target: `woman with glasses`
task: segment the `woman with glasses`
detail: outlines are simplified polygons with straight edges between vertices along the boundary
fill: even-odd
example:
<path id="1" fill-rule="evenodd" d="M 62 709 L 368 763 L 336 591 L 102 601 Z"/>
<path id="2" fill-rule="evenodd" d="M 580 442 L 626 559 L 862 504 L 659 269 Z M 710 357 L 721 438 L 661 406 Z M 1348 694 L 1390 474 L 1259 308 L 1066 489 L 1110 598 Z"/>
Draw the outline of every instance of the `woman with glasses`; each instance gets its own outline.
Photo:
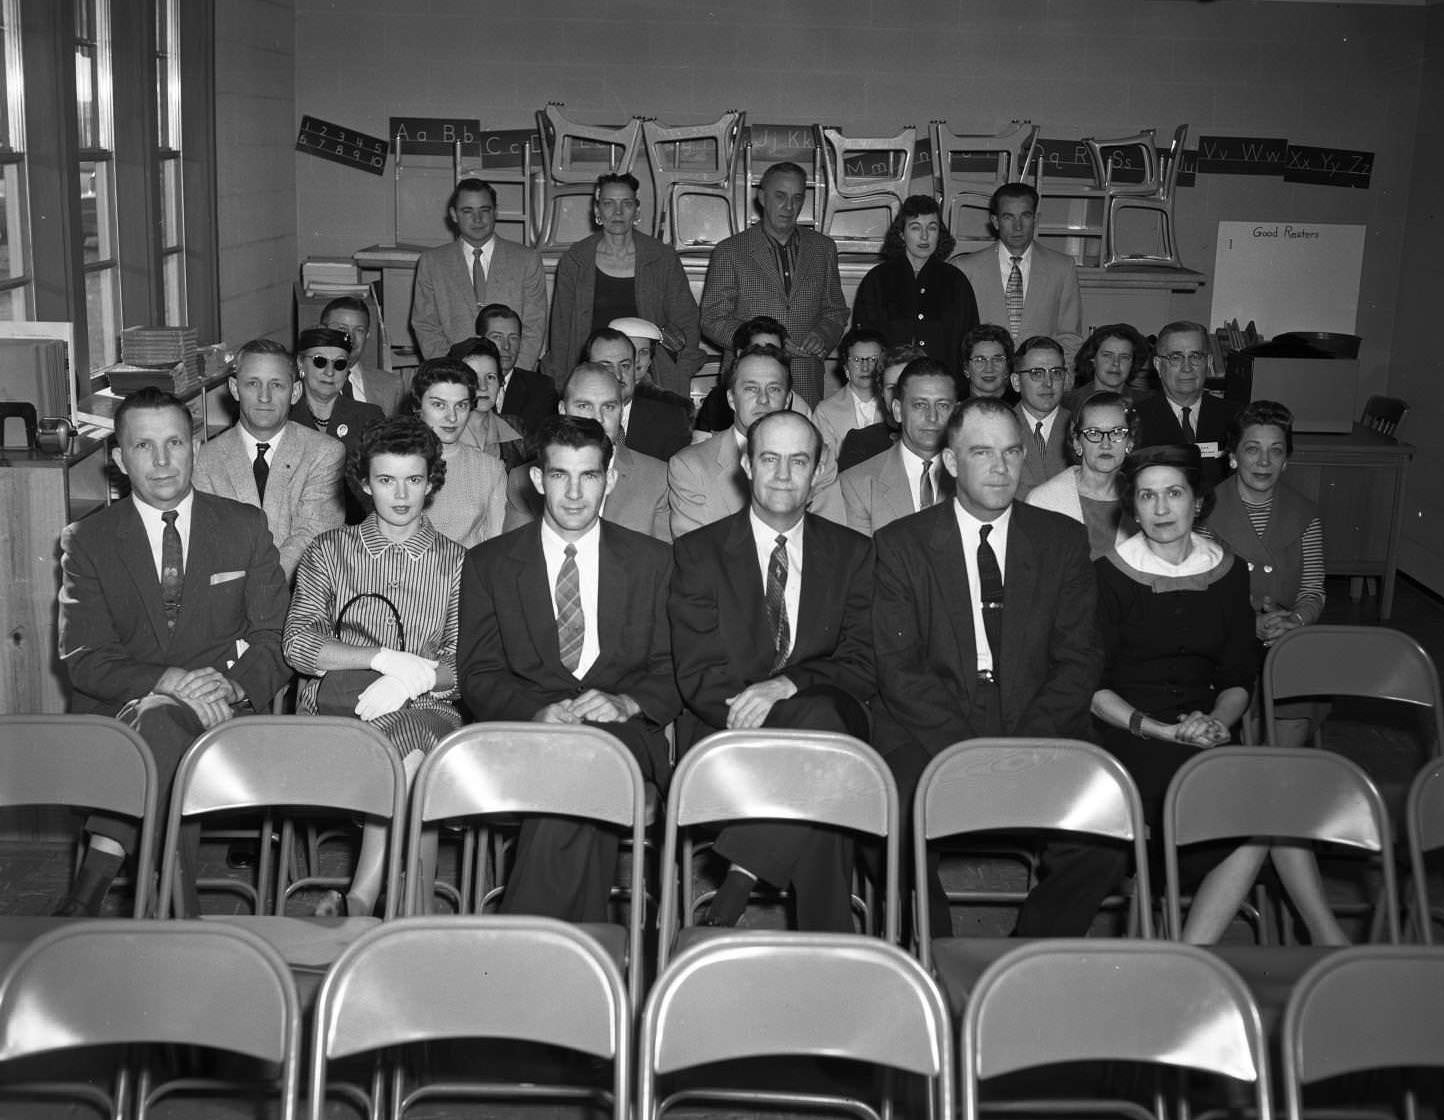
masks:
<path id="1" fill-rule="evenodd" d="M 355 453 L 365 429 L 385 418 L 382 410 L 373 404 L 359 402 L 343 390 L 349 375 L 349 337 L 341 331 L 317 327 L 302 331 L 297 339 L 296 362 L 303 390 L 288 414 L 291 420 L 339 439 L 346 446 L 348 455 Z M 365 516 L 366 508 L 360 494 L 347 480 L 343 493 L 347 524 L 356 524 Z"/>
<path id="2" fill-rule="evenodd" d="M 915 195 L 906 198 L 887 232 L 880 251 L 882 262 L 869 271 L 860 283 L 853 307 L 853 329 L 868 328 L 883 335 L 886 347 L 910 343 L 956 372 L 962 359 L 962 339 L 979 321 L 975 294 L 967 277 L 947 261 L 956 242 L 942 221 L 938 203 L 931 196 Z"/>
<path id="3" fill-rule="evenodd" d="M 473 338 L 464 347 L 454 348 L 450 356 L 458 359 L 475 374 L 475 391 L 462 434 L 461 441 L 500 461 L 505 470 L 510 470 L 526 459 L 524 433 L 496 411 L 495 405 L 500 392 L 501 376 L 500 351 L 489 338 Z M 514 416 L 517 425 L 522 422 Z"/>
<path id="4" fill-rule="evenodd" d="M 657 325 L 663 337 L 652 358 L 653 383 L 688 398 L 693 374 L 702 366 L 699 311 L 679 258 L 671 248 L 635 229 L 640 217 L 637 179 L 629 174 L 606 173 L 598 178 L 594 192 L 593 217 L 600 231 L 572 245 L 558 261 L 555 276 L 547 370 L 559 386 L 582 359 L 581 352 L 589 335 L 619 318 L 637 317 Z"/>
<path id="5" fill-rule="evenodd" d="M 1119 323 L 1098 327 L 1083 344 L 1074 359 L 1074 371 L 1078 386 L 1064 395 L 1063 406 L 1075 414 L 1083 402 L 1096 393 L 1107 391 L 1119 394 L 1131 405 L 1151 395 L 1147 390 L 1132 387 L 1135 371 L 1141 374 L 1146 370 L 1148 357 L 1147 342 L 1139 332 L 1129 324 Z"/>
<path id="6" fill-rule="evenodd" d="M 873 329 L 853 327 L 838 344 L 839 368 L 845 379 L 844 385 L 819 403 L 813 418 L 823 437 L 824 445 L 836 456 L 848 432 L 879 423 L 887 409 L 878 399 L 878 376 L 886 345 L 882 335 Z"/>
<path id="7" fill-rule="evenodd" d="M 962 339 L 963 375 L 967 381 L 969 397 L 984 397 L 1000 399 L 1011 405 L 1017 405 L 1020 396 L 1012 387 L 1010 379 L 1015 356 L 1013 340 L 1006 328 L 993 324 L 981 324 L 971 329 Z"/>
<path id="8" fill-rule="evenodd" d="M 1083 524 L 1088 531 L 1091 558 L 1095 560 L 1138 531 L 1132 515 L 1124 512 L 1118 493 L 1118 474 L 1127 454 L 1132 450 L 1135 415 L 1121 394 L 1104 390 L 1089 397 L 1070 420 L 1070 448 L 1075 464 L 1027 493 L 1026 504 L 1055 511 Z"/>

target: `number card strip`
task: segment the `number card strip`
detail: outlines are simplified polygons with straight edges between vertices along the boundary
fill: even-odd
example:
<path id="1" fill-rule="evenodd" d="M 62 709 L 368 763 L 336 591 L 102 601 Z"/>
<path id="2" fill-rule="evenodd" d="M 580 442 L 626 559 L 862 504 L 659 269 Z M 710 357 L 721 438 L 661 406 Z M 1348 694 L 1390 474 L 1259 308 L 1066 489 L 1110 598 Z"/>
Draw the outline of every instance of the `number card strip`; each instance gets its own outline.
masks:
<path id="1" fill-rule="evenodd" d="M 379 176 L 384 173 L 389 146 L 386 140 L 309 116 L 303 116 L 296 144 L 296 150 Z"/>

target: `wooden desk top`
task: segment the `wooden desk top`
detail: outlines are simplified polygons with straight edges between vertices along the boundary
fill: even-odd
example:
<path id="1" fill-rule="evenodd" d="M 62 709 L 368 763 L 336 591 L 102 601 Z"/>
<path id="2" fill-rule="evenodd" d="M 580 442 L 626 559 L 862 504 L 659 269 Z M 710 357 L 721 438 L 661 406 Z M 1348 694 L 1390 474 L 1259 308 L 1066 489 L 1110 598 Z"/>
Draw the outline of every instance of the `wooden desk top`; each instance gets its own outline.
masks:
<path id="1" fill-rule="evenodd" d="M 1357 422 L 1350 433 L 1294 433 L 1294 458 L 1330 455 L 1340 455 L 1352 457 L 1373 456 L 1394 459 L 1411 459 L 1414 452 L 1412 445 L 1379 433 Z"/>

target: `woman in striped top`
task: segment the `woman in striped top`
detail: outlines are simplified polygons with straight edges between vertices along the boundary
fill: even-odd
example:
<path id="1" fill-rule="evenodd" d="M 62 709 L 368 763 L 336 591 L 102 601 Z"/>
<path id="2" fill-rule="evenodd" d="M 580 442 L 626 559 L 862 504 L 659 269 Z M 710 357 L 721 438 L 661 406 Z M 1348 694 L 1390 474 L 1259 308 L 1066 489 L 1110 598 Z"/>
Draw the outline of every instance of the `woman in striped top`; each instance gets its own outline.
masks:
<path id="1" fill-rule="evenodd" d="M 460 571 L 466 550 L 437 531 L 423 513 L 446 477 L 437 437 L 416 417 L 399 417 L 371 426 L 363 436 L 350 470 L 374 509 L 359 525 L 337 528 L 317 536 L 300 559 L 283 639 L 285 658 L 303 677 L 297 707 L 300 713 L 315 713 L 323 676 L 333 670 L 370 669 L 382 674 L 360 694 L 354 713 L 386 734 L 400 755 L 409 782 L 426 752 L 463 721 L 456 705 L 455 668 Z M 384 858 L 384 836 L 380 827 L 367 824 L 345 911 L 353 915 L 370 915 L 379 892 Z M 394 604 L 404 630 L 404 647 L 390 608 L 374 596 L 354 601 L 338 624 L 337 615 L 356 595 L 378 593 Z M 341 913 L 340 897 L 324 899 L 318 913 Z"/>

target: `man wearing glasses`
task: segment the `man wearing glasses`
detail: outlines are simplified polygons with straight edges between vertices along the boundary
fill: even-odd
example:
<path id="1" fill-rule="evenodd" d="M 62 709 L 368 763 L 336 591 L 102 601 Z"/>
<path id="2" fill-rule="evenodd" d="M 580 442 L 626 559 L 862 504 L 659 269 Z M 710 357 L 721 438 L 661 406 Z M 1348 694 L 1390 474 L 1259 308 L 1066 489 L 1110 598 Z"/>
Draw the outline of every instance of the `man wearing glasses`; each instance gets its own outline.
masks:
<path id="1" fill-rule="evenodd" d="M 1212 359 L 1206 328 L 1192 321 L 1176 321 L 1165 326 L 1158 332 L 1154 362 L 1164 393 L 1138 403 L 1139 448 L 1162 444 L 1197 444 L 1203 461 L 1203 484 L 1210 489 L 1225 476 L 1227 459 L 1224 444 L 1231 425 L 1242 406 L 1203 391 L 1212 370 Z"/>
<path id="2" fill-rule="evenodd" d="M 402 394 L 401 378 L 396 373 L 382 369 L 371 370 L 365 367 L 364 354 L 370 335 L 372 323 L 370 310 L 364 300 L 354 296 L 344 296 L 331 300 L 321 314 L 321 326 L 342 332 L 348 337 L 350 369 L 343 391 L 359 402 L 378 405 L 386 417 L 395 416 Z"/>
<path id="3" fill-rule="evenodd" d="M 1069 423 L 1069 413 L 1059 405 L 1069 376 L 1062 345 L 1052 337 L 1034 336 L 1022 342 L 1011 381 L 1020 398 L 1016 410 L 1025 434 L 1026 455 L 1022 464 L 1018 493 L 1019 498 L 1025 497 L 1029 491 L 1061 472 L 1066 465 L 1064 451 Z"/>
<path id="4" fill-rule="evenodd" d="M 886 405 L 876 398 L 877 374 L 886 344 L 880 332 L 867 328 L 855 328 L 845 335 L 838 346 L 839 368 L 846 380 L 844 386 L 820 402 L 814 414 L 813 419 L 831 456 L 836 457 L 844 438 L 850 432 L 882 421 Z"/>

